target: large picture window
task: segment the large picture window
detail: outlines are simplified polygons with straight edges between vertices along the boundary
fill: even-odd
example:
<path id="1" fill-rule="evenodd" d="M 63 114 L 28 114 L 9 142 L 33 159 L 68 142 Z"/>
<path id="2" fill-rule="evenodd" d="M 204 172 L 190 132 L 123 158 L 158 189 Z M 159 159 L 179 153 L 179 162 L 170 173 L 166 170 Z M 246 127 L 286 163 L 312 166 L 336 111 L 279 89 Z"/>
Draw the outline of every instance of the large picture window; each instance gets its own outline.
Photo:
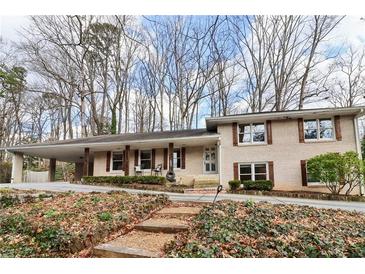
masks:
<path id="1" fill-rule="evenodd" d="M 333 135 L 333 124 L 332 119 L 328 118 L 324 119 L 312 119 L 304 120 L 304 132 L 305 140 L 332 140 L 334 136 Z"/>
<path id="2" fill-rule="evenodd" d="M 151 169 L 152 155 L 152 151 L 150 150 L 141 150 L 140 153 L 140 165 L 142 170 L 145 169 Z"/>
<path id="3" fill-rule="evenodd" d="M 173 167 L 176 168 L 181 168 L 181 149 L 179 148 L 175 148 L 173 152 Z"/>
<path id="4" fill-rule="evenodd" d="M 267 163 L 250 163 L 246 164 L 240 164 L 239 169 L 239 177 L 241 181 L 254 180 L 252 181 L 259 180 L 267 180 Z"/>
<path id="5" fill-rule="evenodd" d="M 245 144 L 256 143 L 264 143 L 265 141 L 265 124 L 263 123 L 253 123 L 249 124 L 240 124 L 239 127 L 239 143 Z"/>
<path id="6" fill-rule="evenodd" d="M 124 155 L 122 151 L 117 151 L 119 152 L 113 152 L 112 157 L 112 170 L 116 171 L 124 169 L 123 168 Z"/>

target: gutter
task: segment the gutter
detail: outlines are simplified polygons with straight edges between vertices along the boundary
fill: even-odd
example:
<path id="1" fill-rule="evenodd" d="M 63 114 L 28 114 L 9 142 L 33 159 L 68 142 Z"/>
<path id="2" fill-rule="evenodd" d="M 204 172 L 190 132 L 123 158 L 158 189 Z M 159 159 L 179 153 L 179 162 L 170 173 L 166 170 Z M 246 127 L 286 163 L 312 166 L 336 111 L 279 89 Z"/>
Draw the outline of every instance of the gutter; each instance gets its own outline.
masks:
<path id="1" fill-rule="evenodd" d="M 362 159 L 361 144 L 359 136 L 359 131 L 358 120 L 360 117 L 365 115 L 364 113 L 364 109 L 361 109 L 359 113 L 355 116 L 353 122 L 354 120 L 355 137 L 356 149 L 359 159 L 363 160 Z M 360 184 L 359 187 L 359 191 L 361 196 L 364 196 L 364 188 L 363 184 Z"/>
<path id="2" fill-rule="evenodd" d="M 53 144 L 41 143 L 38 145 L 29 146 L 25 146 L 2 148 L 10 152 L 19 150 L 28 149 L 52 148 L 57 147 L 57 148 L 62 147 L 78 147 L 82 148 L 94 146 L 107 145 L 123 145 L 134 144 L 147 143 L 166 142 L 170 142 L 190 139 L 194 140 L 205 139 L 219 139 L 220 135 L 218 134 L 213 134 L 215 135 L 200 136 L 188 137 L 166 138 L 157 139 L 137 140 L 122 141 L 102 142 L 84 143 L 62 144 Z"/>

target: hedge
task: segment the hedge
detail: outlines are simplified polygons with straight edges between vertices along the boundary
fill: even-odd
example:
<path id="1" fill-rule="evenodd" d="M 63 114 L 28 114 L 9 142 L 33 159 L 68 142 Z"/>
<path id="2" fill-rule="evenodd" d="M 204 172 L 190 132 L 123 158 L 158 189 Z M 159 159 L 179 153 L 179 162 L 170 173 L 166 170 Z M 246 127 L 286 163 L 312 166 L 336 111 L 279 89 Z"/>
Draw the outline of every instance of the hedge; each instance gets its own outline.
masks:
<path id="1" fill-rule="evenodd" d="M 240 188 L 241 182 L 240 180 L 232 180 L 228 182 L 229 186 L 230 186 L 230 190 L 238 190 L 236 189 Z"/>
<path id="2" fill-rule="evenodd" d="M 157 176 L 86 176 L 82 178 L 82 182 L 88 184 L 96 184 L 94 185 L 100 184 L 121 185 L 136 183 L 141 184 L 142 184 L 165 185 L 166 181 L 165 177 Z"/>
<path id="3" fill-rule="evenodd" d="M 242 183 L 245 190 L 264 190 L 269 191 L 273 189 L 273 185 L 272 181 L 268 180 L 258 180 L 254 181 L 248 180 L 247 181 L 243 181 Z"/>

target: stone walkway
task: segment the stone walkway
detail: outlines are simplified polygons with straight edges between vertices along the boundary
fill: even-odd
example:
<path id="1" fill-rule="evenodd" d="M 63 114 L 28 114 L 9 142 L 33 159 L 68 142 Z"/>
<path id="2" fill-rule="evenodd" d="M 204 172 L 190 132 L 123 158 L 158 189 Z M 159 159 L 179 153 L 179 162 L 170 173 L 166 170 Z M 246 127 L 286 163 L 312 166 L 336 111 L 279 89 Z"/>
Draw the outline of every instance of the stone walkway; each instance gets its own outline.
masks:
<path id="1" fill-rule="evenodd" d="M 103 258 L 154 258 L 163 257 L 163 249 L 166 244 L 174 239 L 177 233 L 188 230 L 188 223 L 193 216 L 199 213 L 202 207 L 194 205 L 182 203 L 173 203 L 172 205 L 157 212 L 149 219 L 137 224 L 132 231 L 107 243 L 96 246 L 93 251 L 93 256 Z"/>

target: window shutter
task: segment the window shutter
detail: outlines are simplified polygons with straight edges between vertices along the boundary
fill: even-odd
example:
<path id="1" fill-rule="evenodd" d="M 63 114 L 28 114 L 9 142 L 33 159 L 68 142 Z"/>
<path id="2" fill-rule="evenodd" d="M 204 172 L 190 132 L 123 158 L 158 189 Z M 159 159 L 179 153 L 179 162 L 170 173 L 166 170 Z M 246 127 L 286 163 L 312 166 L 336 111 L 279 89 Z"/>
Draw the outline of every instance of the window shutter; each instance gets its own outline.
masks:
<path id="1" fill-rule="evenodd" d="M 125 171 L 126 169 L 126 153 L 124 149 L 123 154 L 122 170 Z"/>
<path id="2" fill-rule="evenodd" d="M 185 153 L 186 155 L 185 147 L 182 147 L 181 150 L 181 168 L 184 169 L 185 169 Z"/>
<path id="3" fill-rule="evenodd" d="M 272 125 L 271 120 L 267 120 L 269 121 L 266 121 L 266 125 L 267 137 L 267 144 L 272 144 Z"/>
<path id="4" fill-rule="evenodd" d="M 274 186 L 274 172 L 273 161 L 269 161 L 268 163 L 269 173 L 269 180 L 271 180 Z"/>
<path id="5" fill-rule="evenodd" d="M 336 140 L 338 141 L 342 141 L 341 125 L 340 124 L 340 116 L 335 116 L 334 119 L 335 124 L 335 128 Z"/>
<path id="6" fill-rule="evenodd" d="M 168 164 L 168 148 L 164 148 L 163 153 L 163 169 L 166 170 L 167 170 Z"/>
<path id="7" fill-rule="evenodd" d="M 238 163 L 234 162 L 236 163 L 233 163 L 233 170 L 234 180 L 239 180 L 238 169 Z"/>
<path id="8" fill-rule="evenodd" d="M 152 156 L 151 164 L 151 168 L 154 169 L 155 169 L 155 163 L 156 149 L 152 149 L 152 153 L 151 158 Z"/>
<path id="9" fill-rule="evenodd" d="M 237 137 L 238 139 L 237 128 L 237 123 L 232 123 L 232 130 L 233 142 L 233 146 L 238 146 L 238 141 Z"/>
<path id="10" fill-rule="evenodd" d="M 139 158 L 139 150 L 138 149 L 134 151 L 134 166 L 138 166 Z"/>
<path id="11" fill-rule="evenodd" d="M 304 125 L 303 118 L 298 118 L 298 125 L 299 141 L 300 143 L 304 143 Z"/>
<path id="12" fill-rule="evenodd" d="M 307 186 L 307 175 L 306 164 L 306 160 L 301 160 L 301 168 L 302 182 L 302 186 Z"/>
<path id="13" fill-rule="evenodd" d="M 107 151 L 106 158 L 106 172 L 110 172 L 111 155 L 111 151 Z"/>

